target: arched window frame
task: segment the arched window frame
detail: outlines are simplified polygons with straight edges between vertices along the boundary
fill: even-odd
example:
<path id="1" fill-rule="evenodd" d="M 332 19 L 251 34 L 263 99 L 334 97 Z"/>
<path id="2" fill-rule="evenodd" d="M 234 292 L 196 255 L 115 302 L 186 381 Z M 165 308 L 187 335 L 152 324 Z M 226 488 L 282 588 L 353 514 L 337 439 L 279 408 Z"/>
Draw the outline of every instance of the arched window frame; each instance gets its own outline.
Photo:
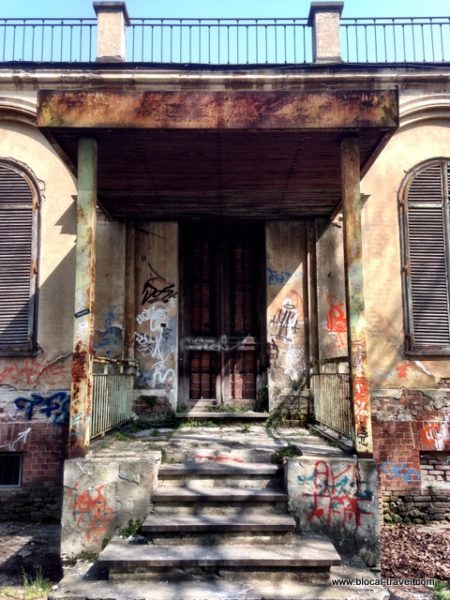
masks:
<path id="1" fill-rule="evenodd" d="M 20 234 L 23 236 L 28 233 L 30 237 L 29 255 L 26 264 L 22 262 L 23 273 L 29 272 L 30 283 L 27 292 L 20 297 L 4 298 L 5 305 L 15 301 L 23 301 L 26 297 L 26 331 L 17 340 L 12 334 L 13 328 L 10 335 L 6 334 L 0 338 L 0 356 L 29 355 L 35 353 L 36 349 L 37 329 L 37 294 L 39 238 L 39 218 L 40 194 L 37 181 L 27 166 L 14 159 L 0 157 L 0 166 L 14 172 L 24 180 L 30 191 L 30 200 L 31 218 Z M 2 204 L 0 199 L 0 218 L 6 226 L 13 220 L 13 210 L 25 209 L 26 203 L 10 201 Z M 4 276 L 7 277 L 5 268 L 3 267 Z M 2 302 L 0 298 L 0 310 L 2 310 Z M 0 262 L 0 271 L 3 266 Z"/>
<path id="2" fill-rule="evenodd" d="M 406 174 L 399 192 L 404 298 L 405 354 L 424 356 L 450 355 L 450 202 L 449 191 L 450 169 L 450 158 L 440 157 L 427 160 L 418 164 Z"/>

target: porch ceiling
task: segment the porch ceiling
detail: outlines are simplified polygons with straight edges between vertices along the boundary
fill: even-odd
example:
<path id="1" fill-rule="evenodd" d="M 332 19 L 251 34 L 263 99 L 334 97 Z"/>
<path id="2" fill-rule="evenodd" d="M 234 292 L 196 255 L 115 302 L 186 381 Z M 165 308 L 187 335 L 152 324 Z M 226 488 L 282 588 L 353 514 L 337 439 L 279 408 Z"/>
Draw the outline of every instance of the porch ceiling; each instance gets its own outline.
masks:
<path id="1" fill-rule="evenodd" d="M 94 137 L 98 144 L 98 193 L 104 207 L 113 217 L 171 219 L 217 217 L 239 217 L 268 219 L 330 214 L 340 202 L 341 170 L 340 142 L 343 135 L 353 134 L 359 137 L 362 172 L 368 168 L 384 141 L 394 132 L 398 121 L 397 98 L 394 92 L 351 92 L 309 93 L 273 92 L 195 93 L 197 104 L 192 92 L 89 93 L 85 92 L 40 92 L 37 122 L 76 166 L 78 138 Z"/>

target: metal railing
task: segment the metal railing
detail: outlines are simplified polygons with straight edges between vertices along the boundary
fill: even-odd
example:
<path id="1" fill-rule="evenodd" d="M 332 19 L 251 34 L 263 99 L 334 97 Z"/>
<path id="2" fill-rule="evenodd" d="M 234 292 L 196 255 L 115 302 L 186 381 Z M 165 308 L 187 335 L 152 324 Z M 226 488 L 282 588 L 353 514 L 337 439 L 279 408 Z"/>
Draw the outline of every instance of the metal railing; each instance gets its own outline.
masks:
<path id="1" fill-rule="evenodd" d="M 312 29 L 305 18 L 218 19 L 132 18 L 127 29 L 127 61 L 166 64 L 239 65 L 279 65 L 312 63 Z M 345 18 L 340 20 L 343 61 L 347 63 L 437 63 L 450 61 L 450 17 L 397 18 Z M 0 18 L 0 62 L 26 61 L 31 62 L 94 62 L 96 58 L 97 19 L 47 18 Z"/>
<path id="2" fill-rule="evenodd" d="M 321 373 L 311 375 L 311 387 L 313 391 L 314 399 L 314 415 L 316 420 L 320 423 L 348 437 L 352 437 L 353 431 L 352 413 L 350 395 L 350 377 L 349 373 Z"/>
<path id="3" fill-rule="evenodd" d="M 12 18 L 8 19 L 0 19 L 0 62 L 20 61 L 41 62 L 90 62 L 95 61 L 97 23 L 96 19 L 61 19 L 49 18 L 41 19 Z"/>
<path id="4" fill-rule="evenodd" d="M 398 18 L 370 18 L 340 19 L 343 61 L 349 63 L 433 63 L 450 61 L 450 17 Z"/>
<path id="5" fill-rule="evenodd" d="M 94 361 L 95 370 L 93 376 L 93 399 L 91 420 L 90 439 L 99 436 L 129 420 L 132 415 L 132 392 L 134 385 L 136 366 L 134 360 L 118 360 L 96 357 Z"/>
<path id="6" fill-rule="evenodd" d="M 222 65 L 267 64 L 296 64 L 312 62 L 312 35 L 306 19 L 289 18 L 239 19 L 132 19 L 128 31 L 127 47 L 129 54 L 128 59 L 134 62 Z"/>

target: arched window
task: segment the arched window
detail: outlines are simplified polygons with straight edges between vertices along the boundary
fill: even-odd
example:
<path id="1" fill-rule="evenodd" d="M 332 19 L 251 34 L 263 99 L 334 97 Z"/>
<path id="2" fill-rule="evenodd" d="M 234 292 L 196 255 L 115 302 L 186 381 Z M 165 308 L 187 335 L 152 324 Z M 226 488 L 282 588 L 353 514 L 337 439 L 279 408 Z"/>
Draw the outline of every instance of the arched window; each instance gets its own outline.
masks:
<path id="1" fill-rule="evenodd" d="M 24 170 L 11 161 L 0 160 L 0 354 L 25 353 L 33 350 L 35 343 L 35 306 L 37 250 L 37 191 L 33 183 Z"/>
<path id="2" fill-rule="evenodd" d="M 450 159 L 435 159 L 419 165 L 407 176 L 402 195 L 403 243 L 403 267 L 406 296 L 405 308 L 406 320 L 406 349 L 412 352 L 422 354 L 443 354 L 450 353 L 450 329 L 449 306 L 450 259 L 449 194 Z"/>

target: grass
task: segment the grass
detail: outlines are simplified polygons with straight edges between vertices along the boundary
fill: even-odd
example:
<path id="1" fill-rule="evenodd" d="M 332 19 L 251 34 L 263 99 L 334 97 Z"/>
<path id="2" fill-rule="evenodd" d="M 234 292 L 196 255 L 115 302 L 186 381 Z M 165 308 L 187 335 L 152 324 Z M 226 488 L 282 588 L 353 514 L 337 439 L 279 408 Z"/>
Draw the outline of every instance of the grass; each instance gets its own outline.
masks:
<path id="1" fill-rule="evenodd" d="M 250 425 L 246 424 L 243 424 L 239 430 L 239 433 L 249 433 L 250 431 Z"/>
<path id="2" fill-rule="evenodd" d="M 437 581 L 434 586 L 435 591 L 436 593 L 436 597 L 435 595 L 436 600 L 450 600 L 450 591 L 446 584 L 444 582 L 438 581 Z"/>
<path id="3" fill-rule="evenodd" d="M 123 538 L 133 537 L 138 534 L 142 525 L 142 521 L 138 519 L 130 519 L 127 524 L 118 530 L 119 536 Z"/>
<path id="4" fill-rule="evenodd" d="M 93 562 L 97 559 L 98 555 L 98 552 L 86 550 L 83 550 L 73 558 L 78 561 L 89 562 Z"/>
<path id="5" fill-rule="evenodd" d="M 182 422 L 180 426 L 182 428 L 188 428 L 209 427 L 217 427 L 217 423 L 211 420 L 206 420 L 190 418 Z"/>
<path id="6" fill-rule="evenodd" d="M 302 455 L 301 451 L 295 444 L 290 444 L 286 446 L 279 449 L 273 453 L 271 457 L 272 463 L 278 464 L 282 464 L 285 458 L 294 458 Z"/>
<path id="7" fill-rule="evenodd" d="M 52 584 L 49 580 L 45 578 L 41 569 L 38 569 L 34 576 L 23 571 L 23 589 L 20 589 L 8 586 L 9 587 L 0 588 L 0 598 L 10 598 L 16 600 L 45 600 L 52 589 Z"/>

